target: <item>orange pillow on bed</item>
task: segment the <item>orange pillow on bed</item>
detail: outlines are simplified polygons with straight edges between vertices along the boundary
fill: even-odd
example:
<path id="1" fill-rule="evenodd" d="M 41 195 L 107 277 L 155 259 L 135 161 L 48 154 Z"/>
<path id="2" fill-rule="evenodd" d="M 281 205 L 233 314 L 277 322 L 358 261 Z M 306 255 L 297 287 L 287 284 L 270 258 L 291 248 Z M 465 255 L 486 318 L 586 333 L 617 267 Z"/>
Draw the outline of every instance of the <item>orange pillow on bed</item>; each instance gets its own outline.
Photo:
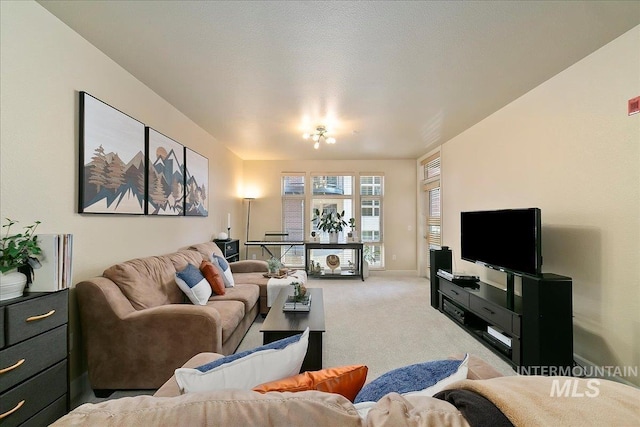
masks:
<path id="1" fill-rule="evenodd" d="M 306 372 L 280 380 L 264 383 L 257 386 L 252 390 L 263 393 L 272 391 L 283 392 L 294 392 L 310 390 L 316 390 L 326 392 L 339 394 L 353 401 L 364 384 L 366 380 L 368 369 L 366 365 L 351 365 L 347 366 L 331 368 L 316 371 Z"/>
<path id="2" fill-rule="evenodd" d="M 205 278 L 209 283 L 211 287 L 213 292 L 218 295 L 224 295 L 226 291 L 225 290 L 225 286 L 220 271 L 210 262 L 206 260 L 203 260 L 200 266 L 200 270 Z"/>

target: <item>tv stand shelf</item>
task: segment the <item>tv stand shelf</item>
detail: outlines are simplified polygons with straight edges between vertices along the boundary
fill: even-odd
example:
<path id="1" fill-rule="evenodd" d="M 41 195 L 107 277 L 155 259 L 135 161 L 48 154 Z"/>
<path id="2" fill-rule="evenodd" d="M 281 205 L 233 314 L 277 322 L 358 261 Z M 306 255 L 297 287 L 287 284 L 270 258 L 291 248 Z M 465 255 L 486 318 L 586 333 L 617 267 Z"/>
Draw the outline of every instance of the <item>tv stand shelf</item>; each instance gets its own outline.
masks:
<path id="1" fill-rule="evenodd" d="M 508 292 L 483 282 L 477 282 L 472 286 L 461 286 L 453 282 L 437 276 L 431 278 L 433 286 L 437 286 L 438 300 L 435 306 L 481 342 L 515 367 L 522 366 L 546 366 L 569 367 L 573 366 L 573 356 L 571 278 L 552 274 L 544 274 L 540 276 L 522 276 L 522 296 L 512 295 L 513 307 L 509 308 L 509 299 Z M 498 327 L 511 341 L 511 346 L 505 345 L 487 335 L 487 326 Z"/>

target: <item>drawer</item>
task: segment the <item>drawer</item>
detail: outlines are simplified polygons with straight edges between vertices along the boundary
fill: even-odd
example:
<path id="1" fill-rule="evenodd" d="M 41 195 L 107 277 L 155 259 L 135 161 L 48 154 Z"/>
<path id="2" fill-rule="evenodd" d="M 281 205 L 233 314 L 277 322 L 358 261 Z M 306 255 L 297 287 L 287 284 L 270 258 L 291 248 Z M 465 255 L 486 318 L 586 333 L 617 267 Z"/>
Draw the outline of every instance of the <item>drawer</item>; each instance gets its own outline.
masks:
<path id="1" fill-rule="evenodd" d="M 42 297 L 30 299 L 26 301 L 5 306 L 5 320 L 6 322 L 5 329 L 6 334 L 5 339 L 5 345 L 11 345 L 27 339 L 46 331 L 67 323 L 68 319 L 68 291 L 59 291 Z"/>
<path id="2" fill-rule="evenodd" d="M 56 400 L 44 409 L 23 423 L 20 427 L 37 427 L 48 426 L 63 416 L 67 414 L 67 394 L 66 394 Z"/>
<path id="3" fill-rule="evenodd" d="M 8 370 L 0 374 L 0 392 L 4 391 L 62 360 L 67 357 L 67 326 L 64 325 L 0 351 L 0 370 Z M 15 366 L 12 370 L 8 368 Z"/>
<path id="4" fill-rule="evenodd" d="M 463 290 L 459 287 L 443 279 L 439 279 L 439 291 L 449 298 L 457 302 L 465 307 L 469 307 L 469 293 Z"/>
<path id="5" fill-rule="evenodd" d="M 0 306 L 0 348 L 3 348 L 5 345 L 5 333 L 4 322 L 5 324 L 4 317 L 4 306 Z"/>
<path id="6" fill-rule="evenodd" d="M 497 326 L 507 333 L 512 334 L 512 313 L 503 307 L 473 295 L 471 295 L 469 308 L 477 315 L 483 318 L 493 325 Z"/>
<path id="7" fill-rule="evenodd" d="M 66 395 L 67 391 L 67 364 L 66 360 L 57 364 L 34 377 L 26 381 L 4 393 L 0 394 L 0 416 L 5 415 L 2 419 L 2 427 L 16 426 L 30 418 L 34 414 L 42 410 L 61 397 Z"/>
<path id="8" fill-rule="evenodd" d="M 225 246 L 225 253 L 226 255 L 230 255 L 234 254 L 238 251 L 236 243 L 227 243 Z"/>

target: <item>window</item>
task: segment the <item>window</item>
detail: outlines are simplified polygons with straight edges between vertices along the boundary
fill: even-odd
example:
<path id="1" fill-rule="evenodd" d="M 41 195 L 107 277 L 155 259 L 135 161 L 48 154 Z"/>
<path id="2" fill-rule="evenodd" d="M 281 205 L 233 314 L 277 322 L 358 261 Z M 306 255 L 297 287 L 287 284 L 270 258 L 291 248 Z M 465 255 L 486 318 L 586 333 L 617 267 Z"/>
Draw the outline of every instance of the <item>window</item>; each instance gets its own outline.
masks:
<path id="1" fill-rule="evenodd" d="M 300 241 L 304 240 L 305 232 L 305 174 L 286 174 L 282 176 L 282 231 L 288 234 L 282 239 L 290 241 Z M 294 246 L 282 256 L 281 261 L 288 266 L 300 266 L 304 265 L 304 246 Z"/>
<path id="2" fill-rule="evenodd" d="M 365 259 L 372 268 L 384 268 L 383 245 L 382 220 L 383 204 L 383 190 L 384 176 L 376 174 L 360 175 L 360 215 L 359 222 L 360 236 L 363 243 L 365 243 L 364 250 Z"/>
<path id="3" fill-rule="evenodd" d="M 426 227 L 427 249 L 436 248 L 440 248 L 441 244 L 441 199 L 440 176 L 441 169 L 440 152 L 428 157 L 421 162 L 423 166 L 424 173 L 423 190 L 426 203 L 425 215 L 426 217 Z"/>

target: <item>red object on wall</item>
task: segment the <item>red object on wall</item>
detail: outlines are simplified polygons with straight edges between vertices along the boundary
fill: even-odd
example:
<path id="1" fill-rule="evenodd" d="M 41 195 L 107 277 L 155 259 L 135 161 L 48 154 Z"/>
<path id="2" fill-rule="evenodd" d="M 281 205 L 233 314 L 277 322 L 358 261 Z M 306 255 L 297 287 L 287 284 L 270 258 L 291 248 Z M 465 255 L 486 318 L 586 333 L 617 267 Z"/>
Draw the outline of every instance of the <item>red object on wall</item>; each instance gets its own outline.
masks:
<path id="1" fill-rule="evenodd" d="M 628 115 L 631 115 L 636 114 L 640 112 L 640 96 L 638 96 L 628 101 Z"/>

